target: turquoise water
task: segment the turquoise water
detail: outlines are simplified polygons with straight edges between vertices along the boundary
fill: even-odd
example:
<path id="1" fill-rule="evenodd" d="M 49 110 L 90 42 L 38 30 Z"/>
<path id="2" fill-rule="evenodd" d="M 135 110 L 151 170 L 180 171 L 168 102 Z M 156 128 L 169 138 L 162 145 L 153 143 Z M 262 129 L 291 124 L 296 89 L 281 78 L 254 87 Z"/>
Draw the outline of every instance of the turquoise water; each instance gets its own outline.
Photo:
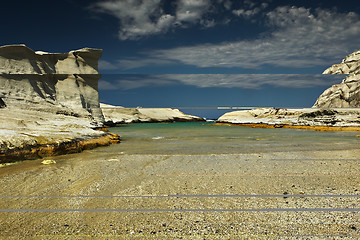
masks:
<path id="1" fill-rule="evenodd" d="M 360 147 L 360 138 L 356 136 L 359 132 L 323 132 L 308 130 L 286 129 L 268 129 L 231 126 L 222 125 L 222 126 L 211 125 L 211 123 L 136 123 L 109 129 L 113 132 L 120 135 L 122 141 L 121 144 L 111 146 L 112 151 L 128 153 L 129 154 L 208 154 L 266 152 L 281 151 L 305 151 L 328 150 L 355 149 Z"/>

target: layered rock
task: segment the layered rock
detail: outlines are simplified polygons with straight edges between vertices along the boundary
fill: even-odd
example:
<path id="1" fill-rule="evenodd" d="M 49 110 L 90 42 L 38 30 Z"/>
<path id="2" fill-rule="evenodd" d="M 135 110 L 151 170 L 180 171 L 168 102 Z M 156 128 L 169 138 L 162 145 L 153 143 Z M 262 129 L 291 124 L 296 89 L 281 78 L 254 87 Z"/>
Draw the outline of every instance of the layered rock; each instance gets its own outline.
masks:
<path id="1" fill-rule="evenodd" d="M 86 48 L 65 53 L 56 53 L 36 52 L 23 45 L 0 46 L 0 162 L 16 159 L 41 157 L 47 154 L 67 153 L 69 149 L 73 148 L 72 152 L 86 148 L 84 141 L 101 137 L 100 145 L 104 144 L 104 138 L 109 138 L 107 143 L 111 142 L 108 133 L 93 130 L 94 128 L 103 127 L 104 118 L 99 105 L 98 86 L 99 75 L 97 69 L 97 62 L 101 55 L 103 50 Z"/>
<path id="2" fill-rule="evenodd" d="M 97 70 L 97 62 L 101 55 L 103 50 L 86 48 L 61 54 L 55 53 L 35 52 L 24 45 L 12 45 L 0 47 L 0 97 L 7 106 L 24 109 L 32 108 L 35 111 L 38 106 L 39 110 L 54 112 L 62 111 L 66 114 L 76 114 L 91 119 L 94 126 L 101 126 L 104 120 L 99 104 L 98 87 L 98 81 L 100 77 Z"/>
<path id="3" fill-rule="evenodd" d="M 143 122 L 189 122 L 204 121 L 204 119 L 193 115 L 188 115 L 183 113 L 177 109 L 165 108 L 127 108 L 105 104 L 100 104 L 105 118 L 105 122 L 108 124 L 134 123 Z"/>
<path id="4" fill-rule="evenodd" d="M 340 64 L 336 64 L 325 70 L 322 74 L 350 74 L 339 84 L 334 85 L 326 90 L 321 94 L 312 108 L 296 109 L 260 109 L 230 112 L 225 114 L 218 119 L 218 123 L 251 124 L 264 124 L 268 126 L 298 126 L 321 127 L 331 127 L 335 128 L 352 127 L 360 128 L 360 50 L 346 57 Z M 316 109 L 318 108 L 326 108 L 324 109 Z"/>
<path id="5" fill-rule="evenodd" d="M 277 125 L 284 126 L 282 125 L 299 126 L 320 126 L 343 127 L 360 127 L 360 109 L 355 108 L 351 109 L 317 109 L 313 108 L 295 109 L 279 109 L 270 108 L 266 109 L 258 109 L 241 111 L 237 111 L 226 113 L 216 121 L 222 123 L 247 124 L 258 124 Z"/>
<path id="6" fill-rule="evenodd" d="M 322 74 L 349 74 L 342 82 L 342 83 L 334 85 L 324 91 L 317 100 L 313 107 L 325 108 L 323 107 L 329 108 L 360 107 L 360 50 L 351 54 L 344 59 L 342 61 L 340 64 L 336 64 L 325 70 Z"/>
<path id="7" fill-rule="evenodd" d="M 74 50 L 67 53 L 49 53 L 41 51 L 36 52 L 22 44 L 17 45 L 8 45 L 0 47 L 0 73 L 3 74 L 98 74 L 98 61 L 102 54 L 102 50 L 100 49 L 85 48 L 78 50 Z"/>

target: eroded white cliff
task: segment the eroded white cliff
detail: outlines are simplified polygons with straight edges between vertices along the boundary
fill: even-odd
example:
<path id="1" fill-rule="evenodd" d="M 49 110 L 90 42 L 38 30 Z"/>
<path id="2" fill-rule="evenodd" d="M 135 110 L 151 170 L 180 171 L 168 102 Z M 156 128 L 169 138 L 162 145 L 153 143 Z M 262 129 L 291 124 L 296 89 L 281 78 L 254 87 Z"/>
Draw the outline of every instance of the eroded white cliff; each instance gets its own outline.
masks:
<path id="1" fill-rule="evenodd" d="M 349 74 L 340 84 L 334 85 L 326 90 L 321 94 L 312 108 L 296 109 L 260 109 L 240 111 L 230 112 L 225 114 L 218 119 L 218 122 L 226 123 L 245 124 L 287 125 L 294 126 L 307 126 L 318 127 L 322 126 L 333 127 L 360 127 L 360 49 L 346 57 L 340 64 L 336 64 L 325 70 L 322 74 Z M 324 109 L 317 109 L 319 108 L 326 108 Z"/>
<path id="2" fill-rule="evenodd" d="M 334 85 L 324 91 L 319 97 L 313 107 L 339 108 L 360 107 L 360 50 L 347 56 L 340 64 L 336 64 L 325 70 L 322 74 L 348 74 L 348 76 L 339 84 Z"/>
<path id="3" fill-rule="evenodd" d="M 12 45 L 0 46 L 0 73 L 5 74 L 98 74 L 98 61 L 102 54 L 102 49 L 83 48 L 78 50 L 74 50 L 67 53 L 50 53 L 39 51 L 36 52 L 22 44 L 17 45 Z"/>
<path id="4" fill-rule="evenodd" d="M 76 152 L 99 145 L 105 145 L 110 143 L 112 139 L 116 142 L 111 135 L 94 129 L 102 126 L 105 121 L 99 104 L 98 87 L 98 80 L 100 76 L 97 69 L 97 63 L 103 50 L 86 48 L 65 53 L 54 53 L 36 52 L 23 45 L 0 46 L 0 162 L 4 162 L 29 158 L 33 158 L 64 153 Z M 89 147 L 89 140 L 95 138 L 102 139 L 97 142 L 92 141 Z"/>
<path id="5" fill-rule="evenodd" d="M 66 114 L 78 115 L 82 117 L 89 118 L 94 126 L 101 126 L 104 120 L 99 104 L 98 87 L 98 81 L 100 77 L 97 70 L 97 62 L 101 55 L 103 50 L 86 48 L 61 54 L 55 53 L 55 54 L 39 52 L 35 52 L 29 48 L 23 45 L 12 45 L 0 47 L 0 97 L 7 107 L 21 109 L 28 108 L 57 113 L 62 112 Z"/>

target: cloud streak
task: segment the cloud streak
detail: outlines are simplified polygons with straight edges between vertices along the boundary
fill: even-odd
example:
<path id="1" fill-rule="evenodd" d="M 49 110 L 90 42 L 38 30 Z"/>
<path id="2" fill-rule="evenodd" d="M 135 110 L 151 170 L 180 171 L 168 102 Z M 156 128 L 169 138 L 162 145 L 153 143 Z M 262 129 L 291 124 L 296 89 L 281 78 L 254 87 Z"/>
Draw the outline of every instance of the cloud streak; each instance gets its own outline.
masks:
<path id="1" fill-rule="evenodd" d="M 170 29 L 179 28 L 179 27 L 184 28 L 194 24 L 198 24 L 207 27 L 213 26 L 214 21 L 202 17 L 204 14 L 209 12 L 212 6 L 211 0 L 178 0 L 171 2 L 174 6 L 175 11 L 172 11 L 166 8 L 166 1 L 162 0 L 104 0 L 93 4 L 90 8 L 93 12 L 104 13 L 116 17 L 119 21 L 120 28 L 118 34 L 119 39 L 124 40 L 137 40 L 144 37 L 168 32 Z"/>
<path id="2" fill-rule="evenodd" d="M 228 23 L 230 19 L 222 17 L 226 11 L 231 13 L 231 7 L 235 1 L 243 7 L 232 12 L 239 17 L 248 18 L 258 13 L 263 9 L 267 7 L 267 3 L 258 4 L 253 1 L 246 0 L 242 1 L 220 0 L 176 0 L 172 1 L 160 0 L 104 0 L 95 3 L 88 8 L 94 12 L 110 15 L 119 20 L 119 28 L 118 37 L 122 40 L 138 40 L 147 37 L 166 33 L 170 30 L 174 30 L 180 28 L 186 28 L 194 26 L 200 26 L 204 28 L 209 28 L 221 24 Z"/>
<path id="3" fill-rule="evenodd" d="M 157 87 L 175 85 L 184 85 L 193 86 L 201 88 L 217 87 L 224 88 L 232 88 L 257 89 L 266 86 L 294 88 L 308 88 L 320 86 L 326 87 L 335 84 L 340 83 L 343 75 L 304 74 L 170 74 L 152 75 L 120 74 L 118 75 L 112 75 L 111 79 L 105 75 L 103 77 L 99 82 L 99 88 L 102 90 L 113 90 L 120 89 L 125 90 L 146 87 Z"/>
<path id="4" fill-rule="evenodd" d="M 336 61 L 340 56 L 344 56 L 360 47 L 360 18 L 358 14 L 352 13 L 345 14 L 327 10 L 317 9 L 315 13 L 311 13 L 310 9 L 291 7 L 280 7 L 266 14 L 267 24 L 272 30 L 264 37 L 253 40 L 247 40 L 232 42 L 225 42 L 218 44 L 203 44 L 187 47 L 180 47 L 150 52 L 149 55 L 158 57 L 164 59 L 180 61 L 181 63 L 200 67 L 221 67 L 230 68 L 237 67 L 251 69 L 256 69 L 265 65 L 269 65 L 277 67 L 283 67 L 304 68 L 329 64 L 329 61 Z"/>
<path id="5" fill-rule="evenodd" d="M 348 54 L 360 48 L 360 16 L 354 12 L 340 13 L 335 10 L 321 9 L 314 10 L 301 7 L 280 6 L 270 11 L 264 12 L 264 22 L 268 30 L 255 39 L 216 43 L 207 43 L 164 49 L 153 50 L 143 53 L 141 57 L 135 58 L 122 59 L 112 65 L 124 70 L 133 69 L 149 66 L 164 66 L 174 64 L 188 65 L 200 68 L 209 68 L 213 67 L 226 68 L 260 69 L 266 66 L 296 68 L 306 68 L 320 66 L 328 66 L 339 61 Z M 254 9 L 264 9 L 268 6 L 255 6 L 251 12 L 236 10 L 238 15 L 245 15 L 250 16 L 259 11 Z M 198 18 L 188 18 L 194 21 Z M 200 1 L 206 5 L 206 1 Z M 198 16 L 204 14 L 198 12 Z M 192 9 L 196 9 L 194 5 Z"/>

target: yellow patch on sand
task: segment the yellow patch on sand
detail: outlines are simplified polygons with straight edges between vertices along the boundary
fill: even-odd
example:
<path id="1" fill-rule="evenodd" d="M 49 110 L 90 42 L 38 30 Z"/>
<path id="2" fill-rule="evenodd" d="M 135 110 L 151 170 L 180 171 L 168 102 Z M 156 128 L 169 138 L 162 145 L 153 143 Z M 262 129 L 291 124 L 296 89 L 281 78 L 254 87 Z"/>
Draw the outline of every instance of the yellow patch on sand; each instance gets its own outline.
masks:
<path id="1" fill-rule="evenodd" d="M 57 162 L 53 160 L 43 160 L 41 163 L 45 165 L 54 164 Z"/>
<path id="2" fill-rule="evenodd" d="M 116 158 L 112 159 L 108 159 L 109 162 L 116 161 L 120 161 L 120 159 L 114 159 Z"/>
<path id="3" fill-rule="evenodd" d="M 0 164 L 0 168 L 3 167 L 16 164 L 19 162 L 14 162 L 12 163 L 2 163 Z"/>

